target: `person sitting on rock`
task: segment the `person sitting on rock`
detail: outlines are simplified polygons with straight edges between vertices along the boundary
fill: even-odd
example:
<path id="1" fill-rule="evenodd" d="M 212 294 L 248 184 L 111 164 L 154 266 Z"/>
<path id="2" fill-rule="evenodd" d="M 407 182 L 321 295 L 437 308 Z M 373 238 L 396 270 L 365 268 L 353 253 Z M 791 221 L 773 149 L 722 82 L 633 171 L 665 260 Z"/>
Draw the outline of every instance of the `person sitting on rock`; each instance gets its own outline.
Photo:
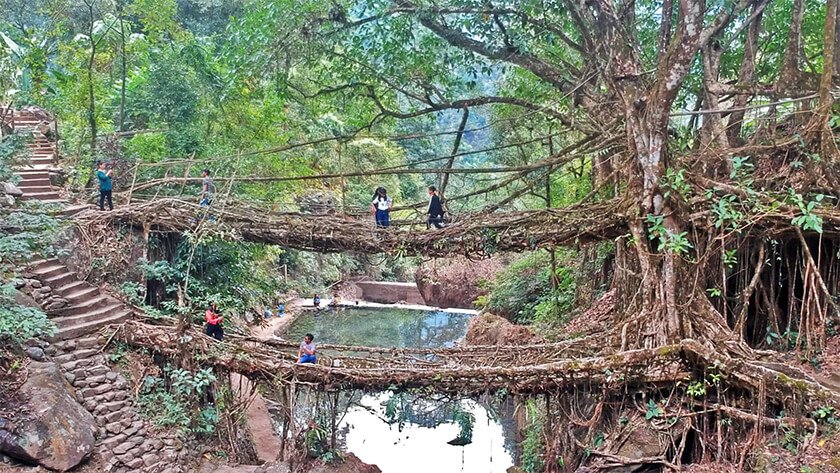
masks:
<path id="1" fill-rule="evenodd" d="M 298 356 L 297 363 L 306 364 L 306 363 L 315 364 L 316 362 L 316 347 L 314 343 L 314 337 L 311 333 L 307 333 L 304 338 L 300 345 Z"/>
<path id="2" fill-rule="evenodd" d="M 223 320 L 222 316 L 218 314 L 218 308 L 216 304 L 210 303 L 205 313 L 205 318 L 206 322 L 205 327 L 205 333 L 217 340 L 222 341 L 224 333 L 221 325 Z"/>
<path id="3" fill-rule="evenodd" d="M 333 295 L 332 299 L 329 304 L 330 307 L 337 307 L 341 304 L 341 300 L 340 296 L 337 291 L 333 293 Z"/>

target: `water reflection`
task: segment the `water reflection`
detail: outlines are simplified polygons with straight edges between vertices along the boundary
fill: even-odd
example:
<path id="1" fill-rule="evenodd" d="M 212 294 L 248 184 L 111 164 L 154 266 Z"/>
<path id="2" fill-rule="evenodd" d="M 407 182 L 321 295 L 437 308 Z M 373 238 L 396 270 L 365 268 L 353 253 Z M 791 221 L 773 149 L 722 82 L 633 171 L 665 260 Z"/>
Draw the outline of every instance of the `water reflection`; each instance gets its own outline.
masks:
<path id="1" fill-rule="evenodd" d="M 440 311 L 428 311 L 405 309 L 385 309 L 349 308 L 336 310 L 324 310 L 305 314 L 297 318 L 284 333 L 284 338 L 295 341 L 308 333 L 314 333 L 317 343 L 329 343 L 386 347 L 433 348 L 451 347 L 465 335 L 469 314 L 451 313 Z"/>
<path id="2" fill-rule="evenodd" d="M 409 421 L 401 430 L 398 425 L 384 422 L 388 393 L 363 396 L 359 407 L 351 407 L 342 425 L 347 427 L 345 442 L 347 450 L 353 452 L 364 462 L 377 465 L 384 473 L 471 472 L 504 473 L 513 463 L 513 458 L 505 448 L 505 438 L 502 425 L 492 418 L 485 407 L 471 400 L 459 400 L 460 408 L 472 414 L 475 420 L 471 444 L 462 447 L 449 445 L 446 442 L 456 437 L 460 430 L 457 423 L 432 416 L 426 418 L 423 426 Z"/>
<path id="3" fill-rule="evenodd" d="M 513 464 L 516 442 L 516 429 L 512 419 L 512 407 L 508 400 L 485 399 L 481 402 L 468 399 L 433 398 L 385 392 L 358 397 L 348 392 L 341 396 L 345 414 L 339 425 L 341 443 L 364 462 L 377 465 L 384 473 L 439 472 L 502 473 Z M 430 348 L 451 347 L 466 334 L 468 314 L 402 309 L 351 308 L 337 311 L 331 310 L 301 315 L 284 333 L 284 339 L 297 340 L 307 333 L 315 334 L 316 342 L 387 347 Z M 454 446 L 446 443 L 461 435 L 461 428 L 454 420 L 458 411 L 472 415 L 472 442 L 464 446 Z"/>

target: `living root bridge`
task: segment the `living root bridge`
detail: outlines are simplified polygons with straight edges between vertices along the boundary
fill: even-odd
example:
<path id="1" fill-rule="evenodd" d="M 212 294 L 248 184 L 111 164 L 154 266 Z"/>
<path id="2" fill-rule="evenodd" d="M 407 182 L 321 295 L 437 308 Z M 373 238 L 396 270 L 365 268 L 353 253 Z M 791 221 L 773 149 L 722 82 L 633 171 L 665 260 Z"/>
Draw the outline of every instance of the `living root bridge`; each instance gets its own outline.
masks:
<path id="1" fill-rule="evenodd" d="M 565 208 L 503 213 L 479 213 L 462 215 L 446 228 L 427 231 L 423 222 L 414 228 L 405 230 L 394 228 L 380 229 L 373 226 L 373 222 L 332 215 L 311 215 L 296 213 L 272 213 L 266 210 L 242 205 L 215 205 L 210 209 L 182 200 L 165 198 L 118 207 L 110 212 L 85 211 L 75 217 L 78 222 L 91 224 L 104 221 L 119 221 L 163 232 L 210 231 L 224 237 L 318 252 L 354 251 L 361 253 L 379 253 L 435 256 L 460 255 L 483 255 L 497 251 L 525 251 L 537 248 L 600 241 L 614 238 L 626 233 L 626 223 L 619 200 L 581 204 Z"/>
<path id="2" fill-rule="evenodd" d="M 573 342 L 524 346 L 478 346 L 427 350 L 325 345 L 319 347 L 320 359 L 317 365 L 295 364 L 296 346 L 285 343 L 271 343 L 254 339 L 234 336 L 223 342 L 217 342 L 192 328 L 192 351 L 201 362 L 243 374 L 251 378 L 305 384 L 326 390 L 349 389 L 383 390 L 395 387 L 399 389 L 427 389 L 436 392 L 466 395 L 498 391 L 527 394 L 555 392 L 571 388 L 600 386 L 607 390 L 644 389 L 689 380 L 696 371 L 713 366 L 728 384 L 756 391 L 764 386 L 768 401 L 784 404 L 793 399 L 806 404 L 840 406 L 840 394 L 821 385 L 799 370 L 756 361 L 736 360 L 690 339 L 660 348 L 632 350 L 596 356 L 570 356 L 578 353 Z M 178 336 L 172 327 L 149 325 L 130 321 L 119 328 L 115 336 L 133 346 L 152 349 L 166 356 L 175 356 L 179 353 Z"/>

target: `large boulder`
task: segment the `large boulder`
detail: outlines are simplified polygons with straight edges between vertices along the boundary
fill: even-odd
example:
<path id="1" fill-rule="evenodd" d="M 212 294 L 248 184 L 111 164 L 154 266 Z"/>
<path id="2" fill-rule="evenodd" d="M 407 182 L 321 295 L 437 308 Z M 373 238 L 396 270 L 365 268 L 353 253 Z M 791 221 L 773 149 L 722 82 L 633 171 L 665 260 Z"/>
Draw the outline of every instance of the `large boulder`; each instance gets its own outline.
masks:
<path id="1" fill-rule="evenodd" d="M 485 312 L 471 318 L 468 322 L 467 333 L 465 337 L 465 343 L 468 345 L 524 345 L 528 344 L 545 343 L 545 339 L 531 331 L 528 327 L 514 324 L 506 319 L 496 315 Z"/>
<path id="2" fill-rule="evenodd" d="M 437 307 L 472 308 L 475 300 L 486 292 L 483 288 L 484 282 L 492 280 L 497 272 L 504 268 L 508 264 L 504 255 L 488 259 L 478 260 L 471 260 L 464 257 L 440 258 L 422 263 L 418 268 L 415 274 L 415 280 L 426 305 Z"/>
<path id="3" fill-rule="evenodd" d="M 55 363 L 32 361 L 28 367 L 28 376 L 19 390 L 19 398 L 25 400 L 25 404 L 12 419 L 0 419 L 0 452 L 28 463 L 35 463 L 52 470 L 67 471 L 80 463 L 92 452 L 95 442 L 96 423 L 94 417 L 77 402 L 73 389 L 68 383 Z"/>
<path id="4" fill-rule="evenodd" d="M 5 181 L 2 185 L 3 193 L 16 197 L 20 197 L 23 195 L 23 191 L 19 188 L 13 184 Z"/>

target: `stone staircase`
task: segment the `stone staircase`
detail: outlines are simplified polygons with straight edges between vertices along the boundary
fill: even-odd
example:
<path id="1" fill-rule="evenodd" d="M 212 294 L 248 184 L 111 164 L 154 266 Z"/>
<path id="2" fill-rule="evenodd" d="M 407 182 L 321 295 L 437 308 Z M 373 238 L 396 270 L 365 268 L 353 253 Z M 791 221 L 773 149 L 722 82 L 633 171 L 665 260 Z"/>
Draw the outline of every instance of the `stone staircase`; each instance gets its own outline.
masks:
<path id="1" fill-rule="evenodd" d="M 75 273 L 57 259 L 53 258 L 33 262 L 27 269 L 24 280 L 33 297 L 44 309 L 50 318 L 58 327 L 58 333 L 54 336 L 54 340 L 67 340 L 91 333 L 107 325 L 122 322 L 131 316 L 131 309 L 115 298 L 102 294 L 99 288 L 79 279 Z"/>
<path id="2" fill-rule="evenodd" d="M 14 111 L 5 117 L 4 122 L 14 128 L 15 132 L 23 134 L 31 134 L 33 138 L 27 145 L 30 155 L 29 163 L 19 168 L 16 173 L 21 179 L 17 186 L 23 193 L 22 199 L 29 200 L 37 200 L 47 203 L 65 203 L 60 194 L 58 189 L 51 184 L 50 172 L 57 167 L 57 143 L 48 138 L 37 129 L 39 125 L 54 126 L 54 119 L 45 113 L 38 113 L 32 110 L 23 109 Z"/>
<path id="3" fill-rule="evenodd" d="M 154 431 L 154 427 L 142 418 L 135 406 L 132 386 L 116 368 L 111 366 L 102 349 L 107 341 L 104 336 L 90 336 L 82 338 L 52 343 L 46 350 L 53 361 L 59 364 L 67 381 L 73 385 L 80 403 L 95 417 L 99 430 L 92 464 L 101 465 L 101 471 L 120 473 L 132 472 L 159 473 L 183 473 L 185 469 L 177 464 L 179 460 L 183 461 L 191 455 L 178 438 L 171 434 L 163 434 Z"/>

